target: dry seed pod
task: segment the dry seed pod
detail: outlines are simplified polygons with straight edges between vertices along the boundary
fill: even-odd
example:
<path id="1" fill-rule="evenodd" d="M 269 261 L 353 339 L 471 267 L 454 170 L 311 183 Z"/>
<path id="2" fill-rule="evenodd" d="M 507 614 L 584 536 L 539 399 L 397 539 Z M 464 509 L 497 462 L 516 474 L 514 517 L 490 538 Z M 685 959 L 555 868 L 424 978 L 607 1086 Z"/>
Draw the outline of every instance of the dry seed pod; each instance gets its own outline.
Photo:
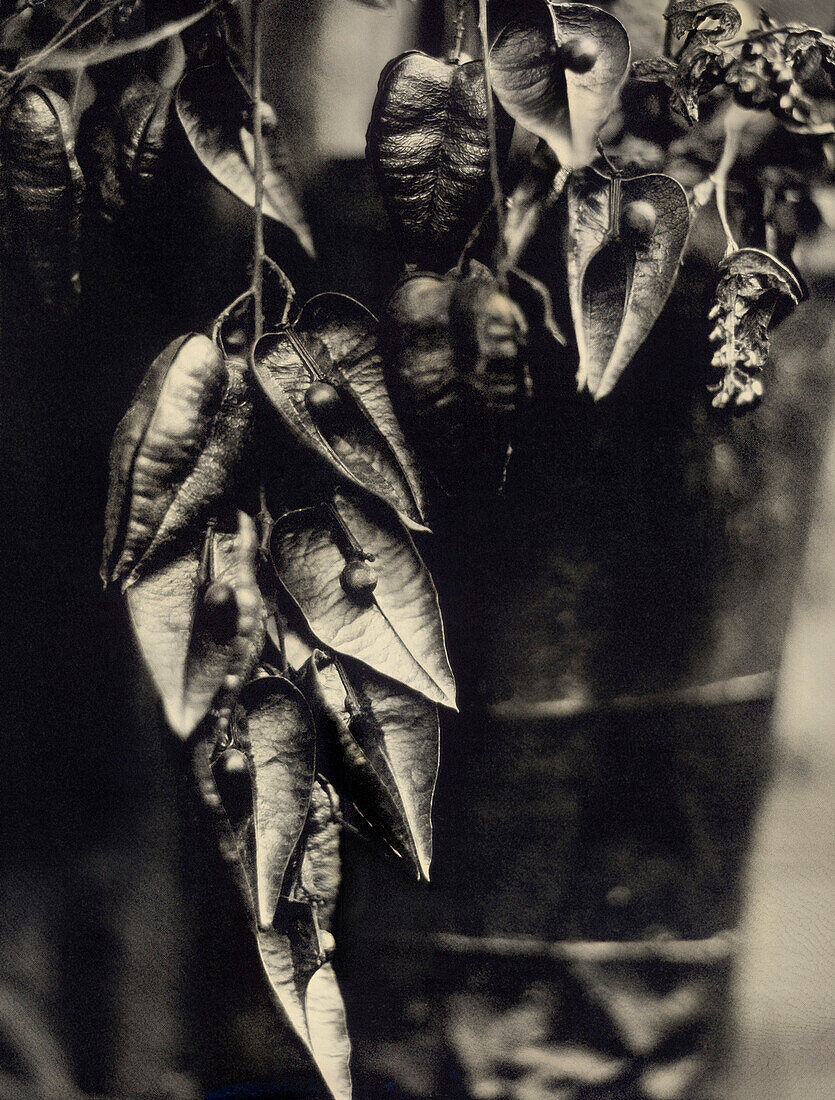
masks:
<path id="1" fill-rule="evenodd" d="M 276 332 L 266 334 L 253 349 L 253 372 L 257 384 L 282 421 L 299 442 L 315 453 L 335 474 L 390 505 L 411 528 L 425 529 L 425 511 L 422 488 L 413 455 L 405 440 L 386 386 L 379 345 L 377 319 L 360 304 L 343 294 L 319 294 L 306 303 L 292 324 L 282 324 Z"/>
<path id="2" fill-rule="evenodd" d="M 110 485 L 106 515 L 106 532 L 102 571 L 103 581 L 120 580 L 126 586 L 148 571 L 164 552 L 203 524 L 210 510 L 236 489 L 249 447 L 254 408 L 244 372 L 226 367 L 218 347 L 204 336 L 192 334 L 174 341 L 154 362 L 115 433 L 110 458 Z"/>
<path id="3" fill-rule="evenodd" d="M 679 183 L 669 176 L 653 173 L 626 179 L 607 177 L 591 168 L 574 174 L 567 187 L 566 261 L 569 296 L 579 355 L 578 389 L 587 388 L 596 400 L 610 393 L 657 320 L 675 282 L 690 226 L 690 214 L 686 194 Z"/>
<path id="4" fill-rule="evenodd" d="M 75 155 L 72 125 L 66 102 L 52 90 L 29 84 L 14 97 L 0 125 L 0 167 L 5 203 L 3 241 L 6 262 L 19 276 L 13 280 L 23 292 L 27 283 L 33 288 L 42 310 L 64 314 L 71 310 L 78 292 L 78 261 L 81 201 L 83 192 L 83 178 Z"/>
<path id="5" fill-rule="evenodd" d="M 263 647 L 266 631 L 266 612 L 254 573 L 258 544 L 253 520 L 240 512 L 236 530 L 215 530 L 197 540 L 181 555 L 136 581 L 127 591 L 127 603 L 136 638 L 163 704 L 169 725 L 178 736 L 186 740 L 203 721 L 219 691 L 238 692 L 253 669 Z M 215 623 L 202 613 L 206 592 L 216 583 L 227 583 L 233 590 L 238 614 L 234 633 L 218 636 Z"/>
<path id="6" fill-rule="evenodd" d="M 483 61 L 462 63 L 433 58 L 420 52 L 409 52 L 389 63 L 382 72 L 367 134 L 367 158 L 377 179 L 388 216 L 401 242 L 406 260 L 429 270 L 444 271 L 454 263 L 474 226 L 490 202 L 491 194 Z M 507 127 L 499 126 L 498 139 L 502 150 L 508 143 Z"/>
<path id="7" fill-rule="evenodd" d="M 494 92 L 511 118 L 546 141 L 564 167 L 581 168 L 594 159 L 598 134 L 615 107 L 621 89 L 629 73 L 631 51 L 627 32 L 614 16 L 592 5 L 559 3 L 529 10 L 502 30 L 489 53 Z"/>
<path id="8" fill-rule="evenodd" d="M 517 304 L 501 290 L 488 269 L 472 263 L 467 275 L 416 274 L 403 281 L 393 293 L 382 322 L 382 337 L 387 380 L 395 408 L 413 447 L 441 485 L 450 494 L 493 491 L 499 486 L 506 459 L 511 425 L 510 417 L 526 394 L 527 378 L 524 353 L 528 324 Z"/>
<path id="9" fill-rule="evenodd" d="M 448 660 L 436 588 L 410 536 L 393 513 L 372 498 L 339 490 L 329 504 L 288 512 L 277 521 L 272 533 L 271 554 L 280 582 L 307 623 L 311 634 L 321 645 L 359 661 L 429 699 L 450 707 L 455 707 L 455 684 Z M 360 562 L 373 562 L 374 586 L 351 590 L 345 582 L 346 566 Z"/>
<path id="10" fill-rule="evenodd" d="M 335 780 L 365 820 L 382 833 L 384 840 L 409 861 L 416 874 L 428 878 L 432 852 L 431 808 L 438 768 L 439 727 L 437 706 L 419 695 L 344 658 L 337 663 L 319 651 L 310 658 L 303 669 L 303 688 L 315 714 L 320 731 L 330 738 Z"/>

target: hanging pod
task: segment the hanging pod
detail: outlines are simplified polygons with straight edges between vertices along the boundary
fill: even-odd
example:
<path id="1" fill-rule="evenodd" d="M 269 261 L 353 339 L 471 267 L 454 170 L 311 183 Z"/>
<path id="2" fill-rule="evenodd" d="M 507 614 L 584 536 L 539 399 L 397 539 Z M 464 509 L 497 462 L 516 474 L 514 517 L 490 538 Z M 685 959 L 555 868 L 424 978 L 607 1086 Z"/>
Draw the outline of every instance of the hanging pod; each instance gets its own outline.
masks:
<path id="1" fill-rule="evenodd" d="M 330 959 L 334 940 L 327 926 L 335 902 L 339 879 L 339 826 L 334 812 L 336 799 L 317 782 L 311 787 L 305 820 L 284 881 L 286 890 L 278 899 L 273 919 L 262 924 L 257 915 L 258 871 L 253 828 L 233 829 L 222 807 L 209 762 L 209 747 L 206 741 L 197 742 L 193 758 L 195 777 L 204 808 L 208 809 L 218 845 L 235 878 L 250 917 L 250 933 L 258 953 L 266 985 L 276 1007 L 292 1029 L 335 1100 L 351 1100 L 350 1050 L 345 1011 Z"/>
<path id="2" fill-rule="evenodd" d="M 253 409 L 248 380 L 242 370 L 227 368 L 218 347 L 203 335 L 193 334 L 174 340 L 153 363 L 115 433 L 110 453 L 110 477 L 102 571 L 103 582 L 120 581 L 127 588 L 198 529 L 221 500 L 235 497 L 251 440 Z"/>
<path id="3" fill-rule="evenodd" d="M 382 320 L 381 335 L 388 384 L 397 413 L 423 464 L 449 495 L 493 494 L 501 484 L 516 416 L 529 398 L 528 343 L 535 334 L 552 344 L 563 341 L 552 320 L 547 293 L 536 281 L 519 272 L 509 271 L 507 288 L 484 266 L 472 260 L 462 272 L 412 274 L 400 282 L 392 294 Z"/>
<path id="4" fill-rule="evenodd" d="M 414 50 L 395 59 L 382 71 L 367 133 L 366 155 L 380 188 L 386 211 L 400 240 L 406 261 L 430 270 L 444 271 L 454 264 L 475 224 L 491 203 L 490 152 L 487 128 L 487 106 L 483 61 L 461 62 L 434 58 Z M 509 144 L 509 128 L 501 123 L 497 133 L 500 158 Z"/>
<path id="5" fill-rule="evenodd" d="M 380 830 L 386 842 L 409 861 L 417 875 L 428 879 L 432 850 L 431 810 L 439 759 L 439 723 L 437 706 L 418 694 L 348 658 L 335 659 L 319 651 L 310 658 L 303 669 L 302 684 L 313 709 L 319 729 L 329 734 L 334 783 L 345 793 L 371 828 Z"/>
<path id="6" fill-rule="evenodd" d="M 631 49 L 626 29 L 613 15 L 589 4 L 547 4 L 529 10 L 502 29 L 491 49 L 489 60 L 493 89 L 504 109 L 519 124 L 545 141 L 565 168 L 583 168 L 595 158 L 598 134 L 617 105 L 619 94 L 630 72 Z"/>
<path id="7" fill-rule="evenodd" d="M 579 356 L 578 389 L 588 389 L 596 401 L 609 394 L 654 325 L 673 287 L 689 232 L 690 214 L 685 191 L 677 181 L 663 174 L 648 174 L 627 179 L 604 175 L 592 168 L 572 175 L 567 187 L 567 216 L 565 250 L 569 296 Z"/>
<path id="8" fill-rule="evenodd" d="M 454 708 L 455 686 L 445 647 L 443 627 L 434 584 L 409 534 L 389 510 L 362 495 L 338 490 L 331 502 L 286 513 L 277 521 L 272 533 L 271 553 L 279 581 L 303 617 L 313 638 L 321 645 L 360 662 L 433 701 Z M 349 580 L 350 567 L 357 562 L 365 562 L 374 574 L 375 584 L 356 589 Z"/>
<path id="9" fill-rule="evenodd" d="M 37 297 L 36 308 L 47 312 L 68 313 L 74 305 L 79 289 L 80 217 L 84 183 L 75 153 L 73 128 L 67 103 L 51 89 L 28 84 L 13 97 L 0 123 L 0 192 L 3 209 L 2 240 L 5 266 L 13 277 L 8 281 L 18 294 L 31 287 Z"/>
<path id="10" fill-rule="evenodd" d="M 254 376 L 258 387 L 294 437 L 325 462 L 338 478 L 362 489 L 392 507 L 411 528 L 426 529 L 424 498 L 416 464 L 396 417 L 387 391 L 379 348 L 376 318 L 355 300 L 339 294 L 322 294 L 308 301 L 294 322 L 262 337 L 253 351 Z"/>
<path id="11" fill-rule="evenodd" d="M 252 130 L 252 97 L 229 63 L 224 62 L 190 70 L 181 79 L 176 92 L 176 111 L 184 132 L 196 156 L 217 182 L 251 208 L 255 203 L 254 138 Z M 263 214 L 289 228 L 308 255 L 315 256 L 315 249 L 302 207 L 297 196 L 289 155 L 278 127 L 275 112 L 265 104 L 262 125 L 264 148 Z"/>
<path id="12" fill-rule="evenodd" d="M 236 528 L 211 527 L 182 554 L 141 578 L 127 590 L 127 603 L 132 625 L 141 651 L 162 700 L 169 726 L 180 737 L 186 740 L 203 721 L 220 689 L 237 692 L 248 678 L 263 647 L 266 630 L 266 613 L 255 575 L 257 537 L 252 519 L 240 512 Z M 218 619 L 211 606 L 219 585 L 229 586 L 234 598 L 233 629 L 218 629 Z"/>

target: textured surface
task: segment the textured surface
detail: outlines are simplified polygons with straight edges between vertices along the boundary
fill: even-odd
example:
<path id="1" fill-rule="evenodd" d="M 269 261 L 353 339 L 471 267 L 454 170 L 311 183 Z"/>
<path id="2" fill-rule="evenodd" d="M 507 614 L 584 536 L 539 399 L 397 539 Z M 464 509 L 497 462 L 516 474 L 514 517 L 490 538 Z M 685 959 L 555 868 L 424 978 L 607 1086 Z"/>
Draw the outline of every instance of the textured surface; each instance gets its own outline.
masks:
<path id="1" fill-rule="evenodd" d="M 73 132 L 67 103 L 52 90 L 31 85 L 18 92 L 4 116 L 0 130 L 0 207 L 3 217 L 2 239 L 5 265 L 11 288 L 23 299 L 34 292 L 35 299 L 27 308 L 69 314 L 78 292 L 80 219 L 84 182 L 75 154 Z"/>
<path id="2" fill-rule="evenodd" d="M 682 187 L 670 177 L 655 173 L 620 181 L 608 180 L 592 169 L 569 181 L 567 204 L 567 277 L 579 355 L 578 384 L 600 399 L 609 393 L 652 328 L 669 296 L 683 254 L 690 223 L 687 199 Z M 637 242 L 620 226 L 621 211 L 630 203 L 648 203 L 658 218 L 648 239 Z"/>
<path id="3" fill-rule="evenodd" d="M 253 206 L 255 198 L 254 161 L 254 145 L 249 117 L 252 105 L 247 92 L 230 67 L 221 65 L 195 69 L 186 75 L 177 89 L 176 109 L 186 135 L 200 161 L 219 183 L 247 205 Z M 304 214 L 291 181 L 286 148 L 275 126 L 264 125 L 266 173 L 264 183 L 264 214 L 289 227 L 309 255 L 314 255 L 314 246 Z"/>
<path id="4" fill-rule="evenodd" d="M 397 59 L 383 70 L 367 136 L 367 155 L 378 181 L 389 217 L 401 237 L 406 261 L 443 272 L 455 262 L 477 220 L 489 204 L 491 195 L 483 63 L 454 64 L 413 51 Z"/>
<path id="5" fill-rule="evenodd" d="M 338 493 L 333 505 L 338 521 L 323 508 L 291 512 L 276 524 L 272 540 L 272 554 L 282 585 L 301 610 L 314 636 L 324 645 L 362 662 L 435 701 L 454 706 L 455 687 L 445 648 L 443 632 L 435 587 L 406 530 L 384 513 Z M 363 550 L 376 556 L 373 565 L 379 579 L 371 600 L 366 606 L 349 597 L 340 581 L 347 561 L 352 557 L 338 520 Z"/>
<path id="6" fill-rule="evenodd" d="M 494 91 L 508 114 L 528 130 L 545 140 L 564 166 L 578 168 L 588 165 L 595 156 L 597 136 L 616 104 L 617 97 L 629 71 L 630 49 L 628 35 L 620 22 L 607 12 L 590 5 L 576 4 L 550 5 L 553 18 L 541 11 L 509 24 L 499 35 L 491 50 L 490 62 Z M 566 65 L 561 49 L 574 42 L 591 52 L 593 63 L 587 71 L 574 71 Z"/>
<path id="7" fill-rule="evenodd" d="M 388 842 L 409 859 L 417 872 L 427 878 L 432 855 L 431 807 L 438 770 L 439 750 L 439 728 L 437 706 L 392 681 L 369 675 L 361 664 L 344 659 L 341 664 L 352 694 L 346 699 L 346 686 L 336 666 L 323 664 L 318 670 L 312 662 L 305 673 L 315 711 L 334 738 L 333 776 L 366 820 L 383 829 Z M 360 720 L 350 721 L 357 714 Z"/>
<path id="8" fill-rule="evenodd" d="M 376 319 L 360 304 L 340 294 L 319 295 L 306 304 L 294 325 L 264 337 L 254 349 L 254 374 L 259 386 L 295 439 L 316 453 L 341 478 L 354 483 L 390 505 L 413 527 L 424 526 L 422 491 L 414 460 L 395 416 L 383 376 L 383 369 L 378 345 Z M 307 389 L 316 381 L 323 381 L 337 388 L 339 408 L 325 415 L 312 413 L 306 402 Z"/>
<path id="9" fill-rule="evenodd" d="M 268 926 L 272 921 L 290 859 L 300 837 L 308 812 L 315 768 L 315 732 L 309 708 L 300 692 L 283 676 L 266 676 L 247 684 L 238 699 L 246 711 L 246 743 L 253 788 L 253 817 L 255 852 L 255 897 L 260 925 Z"/>

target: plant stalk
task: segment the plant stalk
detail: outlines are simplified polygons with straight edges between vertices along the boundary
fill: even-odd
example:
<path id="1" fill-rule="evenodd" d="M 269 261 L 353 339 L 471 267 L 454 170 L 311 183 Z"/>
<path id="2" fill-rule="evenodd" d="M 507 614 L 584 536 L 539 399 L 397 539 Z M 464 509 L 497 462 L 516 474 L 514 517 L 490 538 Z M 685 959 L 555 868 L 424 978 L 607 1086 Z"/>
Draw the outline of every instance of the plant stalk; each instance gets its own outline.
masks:
<path id="1" fill-rule="evenodd" d="M 450 54 L 450 58 L 455 61 L 459 61 L 466 31 L 466 9 L 470 0 L 456 0 L 456 10 L 455 29 L 453 45 Z"/>
<path id="2" fill-rule="evenodd" d="M 254 341 L 259 340 L 263 332 L 263 289 L 264 233 L 263 203 L 264 199 L 264 150 L 262 124 L 262 85 L 263 5 L 262 0 L 252 0 L 251 17 L 252 59 L 252 88 L 253 106 L 252 111 L 255 189 L 253 217 L 253 269 L 251 286 L 254 318 Z"/>
<path id="3" fill-rule="evenodd" d="M 489 44 L 487 18 L 488 0 L 479 0 L 479 24 L 484 70 L 484 83 L 486 95 L 486 118 L 490 157 L 490 172 L 493 190 L 493 204 L 496 212 L 497 226 L 497 241 L 495 261 L 497 279 L 501 287 L 505 290 L 506 278 L 507 258 L 505 236 L 505 223 L 506 219 L 505 202 L 500 180 L 498 164 L 495 112 L 489 66 Z"/>

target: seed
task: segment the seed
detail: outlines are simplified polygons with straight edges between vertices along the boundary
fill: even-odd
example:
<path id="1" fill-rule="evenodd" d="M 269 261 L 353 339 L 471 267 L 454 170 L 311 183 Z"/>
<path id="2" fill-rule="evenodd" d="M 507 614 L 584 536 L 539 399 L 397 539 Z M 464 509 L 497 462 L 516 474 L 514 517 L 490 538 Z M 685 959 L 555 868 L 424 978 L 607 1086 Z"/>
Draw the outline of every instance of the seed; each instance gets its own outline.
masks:
<path id="1" fill-rule="evenodd" d="M 341 576 L 341 584 L 347 595 L 357 603 L 365 603 L 370 602 L 372 594 L 377 585 L 378 579 L 377 573 L 366 561 L 355 560 L 348 563 L 343 570 Z"/>
<path id="2" fill-rule="evenodd" d="M 639 200 L 627 204 L 622 213 L 621 222 L 622 230 L 628 231 L 634 234 L 642 240 L 648 240 L 654 232 L 657 222 L 657 213 L 652 204 L 644 200 Z"/>
<path id="3" fill-rule="evenodd" d="M 592 70 L 597 60 L 598 54 L 598 47 L 591 39 L 583 37 L 570 39 L 561 46 L 560 55 L 565 68 L 580 75 Z"/>
<path id="4" fill-rule="evenodd" d="M 227 582 L 215 581 L 208 586 L 204 594 L 201 611 L 206 631 L 217 641 L 222 643 L 230 640 L 237 633 L 239 622 L 238 604 L 234 589 Z"/>
<path id="5" fill-rule="evenodd" d="M 233 747 L 225 750 L 213 765 L 213 773 L 223 805 L 230 819 L 234 822 L 240 821 L 252 811 L 252 788 L 248 761 L 246 755 L 239 749 Z"/>
<path id="6" fill-rule="evenodd" d="M 329 417 L 341 406 L 341 399 L 338 391 L 332 384 L 322 381 L 315 381 L 306 389 L 304 396 L 305 404 L 309 413 L 314 417 Z"/>

